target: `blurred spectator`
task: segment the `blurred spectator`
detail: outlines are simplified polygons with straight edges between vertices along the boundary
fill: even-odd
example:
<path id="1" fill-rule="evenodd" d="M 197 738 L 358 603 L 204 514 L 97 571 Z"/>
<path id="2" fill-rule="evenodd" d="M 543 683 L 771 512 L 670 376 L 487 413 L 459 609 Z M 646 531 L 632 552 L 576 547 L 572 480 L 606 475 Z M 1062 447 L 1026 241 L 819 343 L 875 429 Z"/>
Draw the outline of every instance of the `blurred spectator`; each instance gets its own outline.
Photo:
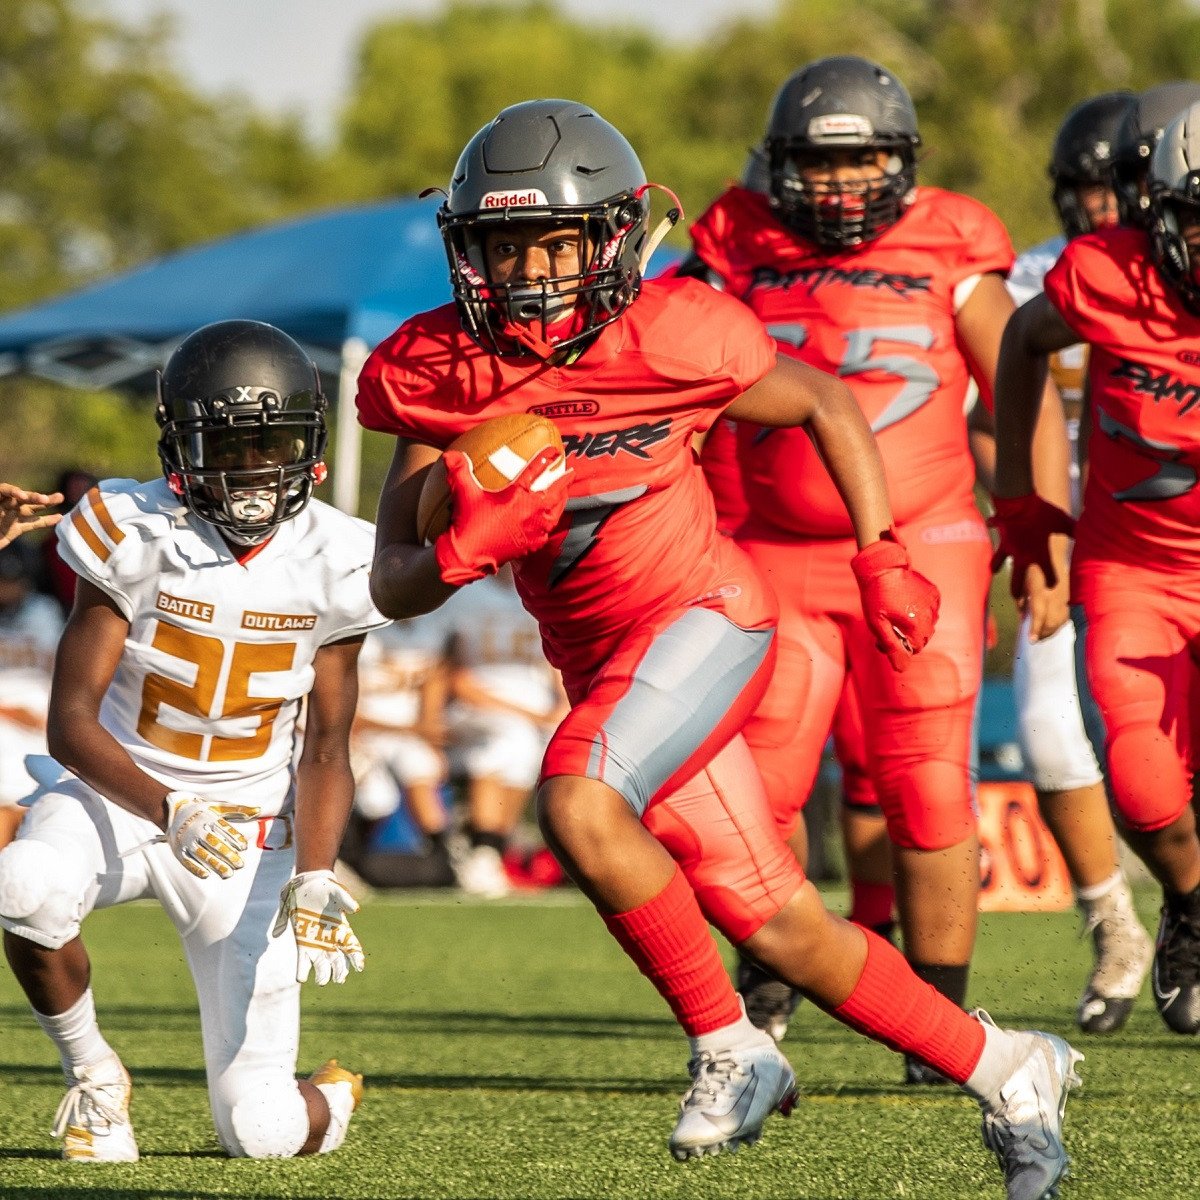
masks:
<path id="1" fill-rule="evenodd" d="M 49 537 L 41 543 L 43 588 L 58 601 L 64 616 L 69 615 L 74 599 L 76 575 L 59 557 L 57 537 Z M 98 481 L 97 476 L 78 468 L 67 468 L 60 473 L 56 485 L 56 493 L 60 495 L 65 510 L 69 512 Z"/>
<path id="2" fill-rule="evenodd" d="M 367 828 L 359 829 L 359 845 L 343 846 L 343 856 L 369 884 L 380 886 L 408 883 L 448 883 L 452 878 L 447 840 L 449 817 L 441 795 L 447 776 L 447 763 L 441 748 L 445 736 L 443 722 L 446 682 L 442 650 L 444 635 L 438 620 L 420 619 L 397 622 L 367 636 L 359 663 L 360 693 L 352 743 L 356 782 L 355 814 Z M 428 859 L 416 879 L 400 878 L 391 869 L 404 866 L 370 854 L 370 835 L 378 823 L 393 815 L 402 802 L 427 844 Z"/>
<path id="3" fill-rule="evenodd" d="M 14 806 L 37 786 L 23 765 L 26 754 L 47 754 L 45 728 L 50 685 L 56 648 L 64 621 L 56 601 L 35 591 L 40 556 L 37 547 L 23 540 L 0 547 L 0 847 L 13 837 L 24 810 Z"/>
<path id="4" fill-rule="evenodd" d="M 465 844 L 454 854 L 455 871 L 460 887 L 469 893 L 496 899 L 509 893 L 511 883 L 503 865 L 504 853 L 536 785 L 548 738 L 566 714 L 567 702 L 557 673 L 546 663 L 537 626 L 521 604 L 509 566 L 461 590 L 437 612 L 443 621 L 450 667 L 447 713 L 448 749 L 452 773 L 466 782 Z"/>

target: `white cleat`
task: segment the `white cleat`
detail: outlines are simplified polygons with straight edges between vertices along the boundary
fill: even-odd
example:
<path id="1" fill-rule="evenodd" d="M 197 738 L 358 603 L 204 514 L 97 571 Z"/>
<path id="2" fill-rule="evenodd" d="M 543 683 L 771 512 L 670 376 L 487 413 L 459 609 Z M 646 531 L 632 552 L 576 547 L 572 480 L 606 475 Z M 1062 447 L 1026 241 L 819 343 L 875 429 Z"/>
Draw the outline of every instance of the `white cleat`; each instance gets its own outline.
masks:
<path id="1" fill-rule="evenodd" d="M 1055 1200 L 1059 1195 L 1058 1185 L 1067 1173 L 1069 1160 L 1062 1142 L 1062 1127 L 1068 1091 L 1081 1083 L 1076 1067 L 1085 1057 L 1060 1037 L 1035 1031 L 1013 1033 L 1026 1042 L 1028 1053 L 991 1103 L 981 1102 L 983 1143 L 994 1152 L 1005 1176 L 1007 1200 Z M 975 1014 L 981 1020 L 994 1024 L 982 1009 Z"/>
<path id="2" fill-rule="evenodd" d="M 494 847 L 481 845 L 469 849 L 458 860 L 451 860 L 458 887 L 466 894 L 487 899 L 501 899 L 510 895 L 512 888 L 504 867 L 502 857 Z"/>
<path id="3" fill-rule="evenodd" d="M 138 1160 L 139 1154 L 129 1115 L 131 1079 L 115 1054 L 76 1072 L 75 1082 L 66 1093 L 56 1113 L 53 1136 L 64 1139 L 62 1156 L 65 1160 L 85 1162 L 132 1162 Z"/>
<path id="4" fill-rule="evenodd" d="M 1078 1004 L 1076 1020 L 1082 1030 L 1093 1033 L 1109 1033 L 1117 1031 L 1125 1025 L 1154 958 L 1154 943 L 1137 918 L 1128 884 L 1123 882 L 1098 900 L 1080 903 L 1085 918 L 1081 936 L 1092 933 L 1094 948 L 1093 969 Z"/>
<path id="5" fill-rule="evenodd" d="M 687 1064 L 693 1083 L 680 1102 L 680 1117 L 668 1142 L 672 1154 L 678 1161 L 718 1154 L 724 1150 L 736 1152 L 741 1145 L 752 1145 L 760 1139 L 765 1120 L 775 1110 L 787 1117 L 797 1101 L 794 1072 L 773 1042 L 749 1049 L 701 1053 Z"/>

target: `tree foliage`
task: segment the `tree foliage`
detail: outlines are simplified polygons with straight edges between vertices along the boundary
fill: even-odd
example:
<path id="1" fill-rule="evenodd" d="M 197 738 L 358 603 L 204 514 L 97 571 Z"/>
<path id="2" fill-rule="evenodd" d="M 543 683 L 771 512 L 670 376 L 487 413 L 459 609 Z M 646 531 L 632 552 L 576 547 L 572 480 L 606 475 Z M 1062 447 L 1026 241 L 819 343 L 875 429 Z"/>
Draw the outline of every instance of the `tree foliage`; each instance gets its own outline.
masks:
<path id="1" fill-rule="evenodd" d="M 770 17 L 731 20 L 703 45 L 658 40 L 643 32 L 570 20 L 549 0 L 453 0 L 432 16 L 386 18 L 365 36 L 333 146 L 314 146 L 295 122 L 256 115 L 243 100 L 202 98 L 170 68 L 170 26 L 134 32 L 99 18 L 84 0 L 0 0 L 0 308 L 24 304 L 167 251 L 301 211 L 447 184 L 460 148 L 500 108 L 523 99 L 557 95 L 587 102 L 627 133 L 652 178 L 676 189 L 693 217 L 743 168 L 749 148 L 760 141 L 772 97 L 782 80 L 805 61 L 830 53 L 860 53 L 884 63 L 906 82 L 916 101 L 923 137 L 920 180 L 977 195 L 1005 220 L 1019 248 L 1055 231 L 1045 167 L 1055 129 L 1069 105 L 1095 92 L 1189 77 L 1200 58 L 1200 10 L 1185 0 L 867 0 L 782 0 Z M 4 385 L 7 449 L 0 451 L 0 473 L 18 452 L 50 467 L 55 455 L 120 471 L 153 471 L 152 434 L 121 400 L 65 398 L 56 410 L 70 418 L 44 436 L 46 389 Z"/>

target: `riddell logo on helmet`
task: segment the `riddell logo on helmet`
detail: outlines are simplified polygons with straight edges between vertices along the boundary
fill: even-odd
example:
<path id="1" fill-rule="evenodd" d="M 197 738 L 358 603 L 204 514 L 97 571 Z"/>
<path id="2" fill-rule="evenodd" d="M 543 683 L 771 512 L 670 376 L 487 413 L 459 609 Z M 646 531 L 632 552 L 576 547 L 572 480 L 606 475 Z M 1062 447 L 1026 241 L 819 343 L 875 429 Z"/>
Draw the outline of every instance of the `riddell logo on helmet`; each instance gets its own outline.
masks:
<path id="1" fill-rule="evenodd" d="M 810 119 L 807 136 L 814 141 L 834 141 L 852 139 L 869 138 L 874 132 L 871 122 L 864 117 L 854 114 L 827 114 Z"/>
<path id="2" fill-rule="evenodd" d="M 529 189 L 522 191 L 490 192 L 482 196 L 481 207 L 485 209 L 535 207 L 548 207 L 548 200 L 544 193 L 538 189 Z"/>

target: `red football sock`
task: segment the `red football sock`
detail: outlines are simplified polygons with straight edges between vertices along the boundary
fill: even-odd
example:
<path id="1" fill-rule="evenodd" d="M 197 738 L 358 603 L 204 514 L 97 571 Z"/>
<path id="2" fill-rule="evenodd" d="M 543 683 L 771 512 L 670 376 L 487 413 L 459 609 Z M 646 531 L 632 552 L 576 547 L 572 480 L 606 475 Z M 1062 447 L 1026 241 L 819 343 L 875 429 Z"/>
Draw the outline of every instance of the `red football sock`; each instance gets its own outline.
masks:
<path id="1" fill-rule="evenodd" d="M 849 915 L 849 920 L 866 928 L 875 929 L 892 921 L 894 905 L 894 887 L 889 883 L 872 883 L 851 879 L 851 909 Z"/>
<path id="2" fill-rule="evenodd" d="M 641 971 L 656 987 L 689 1037 L 696 1037 L 742 1020 L 742 1011 L 705 919 L 684 874 L 677 868 L 667 886 L 655 897 L 629 912 L 602 916 L 610 932 Z"/>
<path id="3" fill-rule="evenodd" d="M 831 1013 L 848 1026 L 898 1051 L 911 1053 L 959 1084 L 965 1083 L 981 1057 L 985 1038 L 983 1026 L 931 986 L 917 978 L 903 956 L 885 940 L 864 929 L 868 942 L 867 957 L 862 974 L 849 998 Z"/>

